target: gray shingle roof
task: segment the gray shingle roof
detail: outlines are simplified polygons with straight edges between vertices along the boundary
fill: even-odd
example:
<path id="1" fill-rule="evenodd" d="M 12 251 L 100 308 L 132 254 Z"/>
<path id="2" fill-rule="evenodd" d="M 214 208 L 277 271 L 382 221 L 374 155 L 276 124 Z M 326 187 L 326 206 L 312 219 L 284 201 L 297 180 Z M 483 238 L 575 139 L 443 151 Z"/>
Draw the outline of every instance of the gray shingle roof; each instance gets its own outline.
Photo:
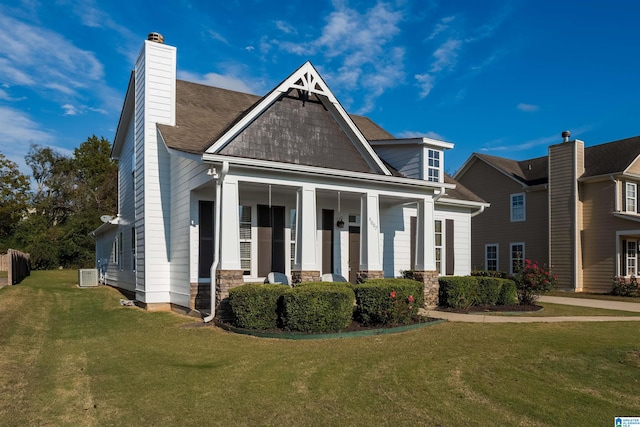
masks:
<path id="1" fill-rule="evenodd" d="M 640 154 L 640 136 L 624 139 L 585 148 L 585 171 L 581 178 L 620 173 L 630 166 Z M 530 186 L 548 182 L 548 156 L 519 161 L 474 152 L 475 156 L 525 184 Z"/>
<path id="2" fill-rule="evenodd" d="M 192 153 L 202 153 L 229 128 L 251 110 L 262 98 L 258 96 L 185 81 L 176 80 L 176 126 L 158 125 L 161 131 L 166 144 L 172 149 Z M 393 135 L 383 129 L 367 117 L 350 115 L 356 125 L 367 139 L 394 139 Z"/>

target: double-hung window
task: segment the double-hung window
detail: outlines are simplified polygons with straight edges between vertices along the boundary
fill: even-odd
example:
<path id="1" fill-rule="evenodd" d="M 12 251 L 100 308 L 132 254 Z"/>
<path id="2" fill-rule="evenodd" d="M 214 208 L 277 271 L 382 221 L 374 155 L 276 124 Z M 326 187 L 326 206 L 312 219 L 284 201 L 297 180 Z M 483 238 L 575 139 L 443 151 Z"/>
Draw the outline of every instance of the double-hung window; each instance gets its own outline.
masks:
<path id="1" fill-rule="evenodd" d="M 442 220 L 435 220 L 435 252 L 436 270 L 438 274 L 442 274 L 442 257 L 443 239 Z"/>
<path id="2" fill-rule="evenodd" d="M 627 182 L 625 184 L 625 211 L 628 212 L 637 213 L 637 183 Z"/>
<path id="3" fill-rule="evenodd" d="M 637 276 L 638 268 L 637 264 L 638 244 L 637 240 L 626 240 L 626 253 L 625 257 L 626 265 L 626 276 Z"/>
<path id="4" fill-rule="evenodd" d="M 525 221 L 526 217 L 526 210 L 525 193 L 519 193 L 517 194 L 512 194 L 510 197 L 510 210 L 511 214 L 510 216 L 512 222 L 521 221 Z"/>
<path id="5" fill-rule="evenodd" d="M 485 271 L 498 271 L 498 244 L 485 244 Z"/>
<path id="6" fill-rule="evenodd" d="M 441 152 L 437 150 L 428 149 L 428 153 L 427 180 L 434 182 L 440 182 L 440 178 L 441 174 L 440 170 L 441 168 Z"/>
<path id="7" fill-rule="evenodd" d="M 252 253 L 252 211 L 251 206 L 246 206 L 240 205 L 239 210 L 240 246 L 240 260 L 241 268 L 243 271 L 243 275 L 251 275 Z"/>
<path id="8" fill-rule="evenodd" d="M 516 243 L 511 243 L 510 260 L 510 274 L 514 274 L 518 272 L 524 265 L 525 253 L 525 246 L 524 242 L 520 242 Z"/>

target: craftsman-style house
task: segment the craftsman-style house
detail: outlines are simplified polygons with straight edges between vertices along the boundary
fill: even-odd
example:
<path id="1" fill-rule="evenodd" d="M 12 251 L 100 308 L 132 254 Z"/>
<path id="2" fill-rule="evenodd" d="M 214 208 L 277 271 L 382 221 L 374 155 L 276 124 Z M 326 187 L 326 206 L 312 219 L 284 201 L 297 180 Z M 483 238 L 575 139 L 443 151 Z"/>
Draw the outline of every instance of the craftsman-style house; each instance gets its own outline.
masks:
<path id="1" fill-rule="evenodd" d="M 472 264 L 475 269 L 497 270 L 512 273 L 520 260 L 525 258 L 547 264 L 558 277 L 559 287 L 564 290 L 592 292 L 610 292 L 614 276 L 638 276 L 638 245 L 640 238 L 640 219 L 638 203 L 638 185 L 640 181 L 640 136 L 585 148 L 581 140 L 570 140 L 570 132 L 563 132 L 564 141 L 549 147 L 548 156 L 519 161 L 476 153 L 472 155 L 454 176 L 459 182 L 492 205 L 486 212 L 472 220 Z"/>
<path id="2" fill-rule="evenodd" d="M 262 282 L 273 272 L 282 273 L 295 281 L 320 280 L 322 274 L 333 273 L 354 282 L 364 278 L 401 276 L 403 270 L 413 270 L 425 284 L 425 293 L 431 304 L 437 297 L 437 276 L 446 274 L 465 275 L 471 271 L 471 217 L 489 205 L 444 173 L 445 152 L 454 144 L 427 138 L 397 139 L 366 117 L 348 115 L 311 63 L 304 64 L 263 97 L 176 80 L 176 48 L 165 44 L 160 34 L 152 33 L 140 52 L 130 80 L 111 154 L 119 163 L 119 211 L 97 230 L 96 260 L 102 282 L 133 292 L 137 301 L 150 309 L 197 309 L 209 307 L 211 289 L 215 289 L 215 304 L 227 295 L 228 289 L 249 282 Z"/>

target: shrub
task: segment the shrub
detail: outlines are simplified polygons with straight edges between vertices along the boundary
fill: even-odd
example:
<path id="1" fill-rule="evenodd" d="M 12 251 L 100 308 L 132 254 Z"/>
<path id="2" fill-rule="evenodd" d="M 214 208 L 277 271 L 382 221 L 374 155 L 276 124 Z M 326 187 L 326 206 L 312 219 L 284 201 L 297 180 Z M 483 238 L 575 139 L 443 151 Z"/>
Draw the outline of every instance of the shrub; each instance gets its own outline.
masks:
<path id="1" fill-rule="evenodd" d="M 612 288 L 612 295 L 623 296 L 636 297 L 640 296 L 640 287 L 637 280 L 635 276 L 631 276 L 629 280 L 628 280 L 623 277 L 615 277 Z"/>
<path id="2" fill-rule="evenodd" d="M 348 286 L 337 286 L 333 283 L 314 282 L 286 290 L 282 297 L 282 307 L 281 316 L 282 326 L 288 330 L 314 333 L 323 332 L 336 332 L 344 330 L 351 323 L 353 315 L 354 291 Z"/>
<path id="3" fill-rule="evenodd" d="M 518 303 L 517 290 L 516 285 L 514 281 L 510 279 L 498 279 L 501 281 L 501 285 L 499 294 L 498 299 L 496 303 L 498 305 L 513 305 Z"/>
<path id="4" fill-rule="evenodd" d="M 380 324 L 385 325 L 400 325 L 410 323 L 417 314 L 419 309 L 424 304 L 423 283 L 407 279 L 369 279 L 364 283 L 354 286 L 356 301 L 356 319 L 366 325 Z"/>
<path id="5" fill-rule="evenodd" d="M 478 283 L 477 278 L 470 276 L 448 276 L 439 278 L 439 305 L 446 307 L 466 309 L 476 304 L 477 299 Z"/>
<path id="6" fill-rule="evenodd" d="M 535 303 L 541 294 L 548 292 L 555 287 L 555 283 L 556 277 L 544 267 L 540 267 L 537 262 L 533 263 L 529 260 L 525 259 L 524 266 L 518 270 L 514 277 L 516 283 L 518 299 L 521 304 L 530 305 Z"/>
<path id="7" fill-rule="evenodd" d="M 264 284 L 246 284 L 229 290 L 229 303 L 232 314 L 232 323 L 236 326 L 249 329 L 271 329 L 278 327 L 278 307 L 279 301 L 285 291 L 290 288 L 284 285 Z"/>
<path id="8" fill-rule="evenodd" d="M 475 278 L 477 282 L 478 286 L 476 293 L 476 305 L 496 305 L 499 298 L 501 286 L 502 286 L 501 279 L 493 277 L 480 276 Z"/>
<path id="9" fill-rule="evenodd" d="M 492 277 L 497 278 L 506 279 L 510 278 L 510 275 L 506 272 L 502 271 L 482 270 L 473 270 L 470 274 L 471 276 L 482 277 Z"/>

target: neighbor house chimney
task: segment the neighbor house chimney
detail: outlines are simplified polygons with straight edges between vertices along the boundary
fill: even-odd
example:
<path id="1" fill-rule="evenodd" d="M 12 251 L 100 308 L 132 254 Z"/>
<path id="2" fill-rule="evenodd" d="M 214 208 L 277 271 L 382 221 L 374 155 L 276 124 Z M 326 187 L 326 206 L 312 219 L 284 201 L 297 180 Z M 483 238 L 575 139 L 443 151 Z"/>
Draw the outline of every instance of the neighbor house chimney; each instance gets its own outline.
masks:
<path id="1" fill-rule="evenodd" d="M 571 136 L 571 132 L 568 130 L 564 131 L 562 133 L 563 142 L 568 142 Z"/>
<path id="2" fill-rule="evenodd" d="M 152 32 L 148 34 L 148 40 L 162 44 L 164 44 L 164 38 L 162 34 L 156 32 Z"/>

